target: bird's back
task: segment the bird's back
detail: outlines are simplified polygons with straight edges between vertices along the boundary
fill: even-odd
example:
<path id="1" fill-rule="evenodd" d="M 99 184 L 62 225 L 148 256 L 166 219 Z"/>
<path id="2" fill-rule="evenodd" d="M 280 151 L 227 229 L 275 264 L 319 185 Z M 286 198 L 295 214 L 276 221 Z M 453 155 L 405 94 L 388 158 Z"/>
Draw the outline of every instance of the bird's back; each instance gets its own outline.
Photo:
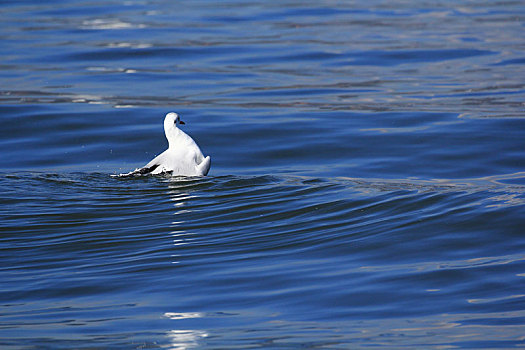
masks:
<path id="1" fill-rule="evenodd" d="M 169 142 L 169 147 L 167 151 L 167 157 L 165 160 L 168 170 L 169 171 L 173 171 L 174 174 L 191 176 L 193 175 L 202 176 L 208 173 L 210 165 L 210 158 L 209 156 L 205 158 L 199 147 L 191 137 L 179 129 L 177 137 Z"/>

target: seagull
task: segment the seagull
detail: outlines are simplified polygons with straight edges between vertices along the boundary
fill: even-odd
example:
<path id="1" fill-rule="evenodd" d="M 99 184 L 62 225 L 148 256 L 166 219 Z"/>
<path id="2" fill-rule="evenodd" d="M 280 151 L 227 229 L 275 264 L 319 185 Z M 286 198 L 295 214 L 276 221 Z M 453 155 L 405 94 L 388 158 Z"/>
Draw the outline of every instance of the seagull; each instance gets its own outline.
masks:
<path id="1" fill-rule="evenodd" d="M 174 176 L 206 176 L 209 170 L 211 163 L 210 156 L 205 157 L 199 147 L 191 137 L 180 129 L 177 126 L 186 124 L 180 118 L 177 113 L 171 112 L 166 114 L 164 122 L 164 127 L 165 135 L 168 141 L 168 149 L 153 159 L 143 167 L 126 174 L 121 174 L 117 176 L 137 176 L 151 174 L 171 173 Z"/>

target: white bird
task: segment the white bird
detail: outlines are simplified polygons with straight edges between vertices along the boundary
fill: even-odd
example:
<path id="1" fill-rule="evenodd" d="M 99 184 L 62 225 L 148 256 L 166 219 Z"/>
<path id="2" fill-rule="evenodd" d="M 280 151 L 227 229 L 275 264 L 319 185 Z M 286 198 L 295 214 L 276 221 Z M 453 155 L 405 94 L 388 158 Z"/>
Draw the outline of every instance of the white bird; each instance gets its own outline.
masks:
<path id="1" fill-rule="evenodd" d="M 164 122 L 164 129 L 166 137 L 168 141 L 168 149 L 141 168 L 138 168 L 131 172 L 126 174 L 122 174 L 119 176 L 130 176 L 152 174 L 170 173 L 174 176 L 206 176 L 209 170 L 211 163 L 210 156 L 205 157 L 199 147 L 191 137 L 177 127 L 184 124 L 177 113 L 171 112 L 166 115 Z"/>

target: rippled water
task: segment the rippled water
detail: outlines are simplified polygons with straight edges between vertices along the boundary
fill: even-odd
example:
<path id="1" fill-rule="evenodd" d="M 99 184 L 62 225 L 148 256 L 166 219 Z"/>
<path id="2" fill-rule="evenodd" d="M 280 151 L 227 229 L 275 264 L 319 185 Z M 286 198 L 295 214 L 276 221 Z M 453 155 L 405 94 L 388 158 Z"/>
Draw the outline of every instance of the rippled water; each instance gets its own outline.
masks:
<path id="1" fill-rule="evenodd" d="M 524 6 L 521 1 L 355 2 L 276 2 L 60 1 L 26 0 L 0 3 L 1 76 L 0 99 L 0 233 L 0 345 L 3 349 L 194 348 L 429 348 L 520 348 L 525 346 L 525 77 Z M 208 178 L 147 177 L 128 179 L 109 176 L 141 166 L 167 147 L 161 124 L 167 111 L 178 111 L 186 122 L 185 129 L 213 160 Z"/>

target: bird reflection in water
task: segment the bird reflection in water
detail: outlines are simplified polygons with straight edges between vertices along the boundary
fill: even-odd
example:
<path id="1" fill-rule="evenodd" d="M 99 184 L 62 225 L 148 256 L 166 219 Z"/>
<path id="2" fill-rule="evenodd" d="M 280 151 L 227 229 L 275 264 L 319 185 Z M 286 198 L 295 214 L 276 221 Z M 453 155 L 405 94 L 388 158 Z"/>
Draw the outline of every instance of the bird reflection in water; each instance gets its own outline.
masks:
<path id="1" fill-rule="evenodd" d="M 209 335 L 205 332 L 200 330 L 195 330 L 180 329 L 176 330 L 171 330 L 167 332 L 167 336 L 170 341 L 170 349 L 175 350 L 180 350 L 196 348 L 200 345 L 200 340 L 207 337 Z M 172 313 L 168 312 L 164 314 L 164 316 L 171 319 L 176 320 L 188 319 L 195 318 L 199 318 L 203 316 L 201 313 Z"/>
<path id="2" fill-rule="evenodd" d="M 186 182 L 191 186 L 193 178 L 178 177 L 171 179 L 172 178 L 167 179 L 169 188 L 168 194 L 171 201 L 174 202 L 174 206 L 176 209 L 174 213 L 177 217 L 184 214 L 191 213 L 191 210 L 186 208 L 188 199 L 189 200 L 197 197 L 195 195 L 191 195 L 187 190 Z M 184 220 L 175 220 L 171 222 L 171 227 L 174 229 L 169 233 L 173 239 L 173 245 L 176 247 L 188 244 L 192 240 L 190 236 L 194 235 L 194 233 L 188 232 L 180 228 L 184 224 Z M 170 255 L 173 259 L 172 263 L 176 265 L 180 262 L 176 259 L 181 255 L 177 254 Z"/>
<path id="3" fill-rule="evenodd" d="M 172 350 L 181 350 L 197 348 L 200 344 L 200 341 L 208 336 L 206 332 L 201 330 L 181 329 L 172 329 L 165 334 L 169 340 L 169 344 L 168 348 Z M 170 200 L 174 202 L 174 206 L 176 209 L 174 214 L 178 215 L 191 212 L 191 210 L 185 208 L 187 201 L 195 197 L 183 189 L 187 186 L 181 186 L 181 179 L 170 179 L 168 183 L 169 185 L 169 194 Z M 185 222 L 182 220 L 176 220 L 172 222 L 173 229 L 170 233 L 173 239 L 173 243 L 174 247 L 179 247 L 188 244 L 191 240 L 190 236 L 194 234 L 180 229 L 180 226 Z M 165 312 L 163 316 L 172 320 L 183 320 L 199 318 L 203 317 L 203 313 L 197 312 Z M 178 254 L 172 254 L 172 263 L 176 264 L 180 262 L 176 259 L 181 256 Z"/>

